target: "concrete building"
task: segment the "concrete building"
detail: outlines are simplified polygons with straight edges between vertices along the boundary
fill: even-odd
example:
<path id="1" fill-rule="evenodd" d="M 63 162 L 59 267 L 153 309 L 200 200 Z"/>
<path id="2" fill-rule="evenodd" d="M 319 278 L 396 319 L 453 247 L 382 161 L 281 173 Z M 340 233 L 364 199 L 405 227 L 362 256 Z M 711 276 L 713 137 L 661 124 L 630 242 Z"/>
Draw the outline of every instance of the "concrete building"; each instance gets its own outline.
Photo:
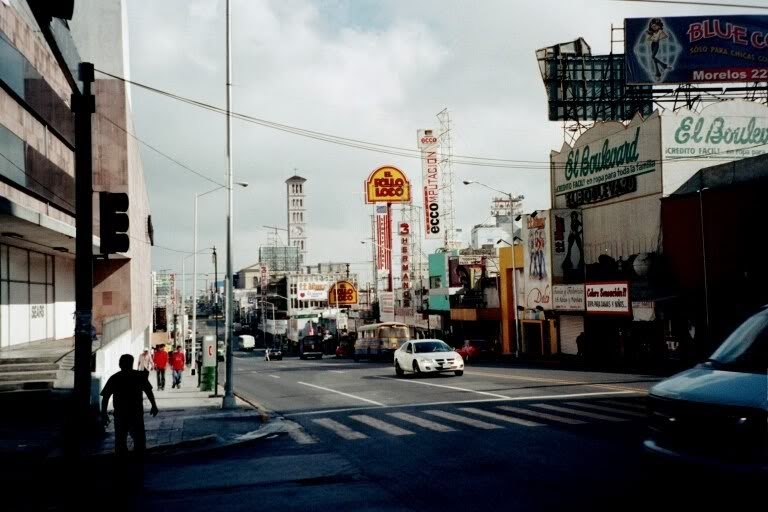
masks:
<path id="1" fill-rule="evenodd" d="M 34 341 L 57 340 L 74 336 L 74 291 L 75 219 L 74 120 L 69 101 L 77 82 L 71 73 L 81 61 L 93 62 L 96 68 L 123 77 L 128 76 L 128 37 L 123 0 L 83 0 L 76 2 L 71 22 L 55 18 L 46 21 L 24 0 L 0 2 L 0 148 L 3 157 L 0 170 L 0 348 Z M 119 353 L 134 352 L 149 344 L 152 313 L 150 254 L 153 232 L 138 145 L 128 133 L 133 133 L 129 94 L 124 82 L 97 74 L 93 87 L 96 98 L 96 113 L 93 117 L 93 191 L 127 192 L 130 199 L 130 251 L 94 263 L 93 325 L 102 337 L 102 349 L 97 356 L 97 372 L 104 376 L 114 371 Z M 98 234 L 98 201 L 94 201 L 94 233 Z M 94 253 L 99 254 L 99 240 L 94 236 Z"/>
<path id="2" fill-rule="evenodd" d="M 306 179 L 299 176 L 294 176 L 286 180 L 287 200 L 287 216 L 288 238 L 288 245 L 294 247 L 298 247 L 301 255 L 301 263 L 307 262 L 307 254 L 308 250 L 307 245 L 306 216 L 306 199 L 304 187 Z"/>

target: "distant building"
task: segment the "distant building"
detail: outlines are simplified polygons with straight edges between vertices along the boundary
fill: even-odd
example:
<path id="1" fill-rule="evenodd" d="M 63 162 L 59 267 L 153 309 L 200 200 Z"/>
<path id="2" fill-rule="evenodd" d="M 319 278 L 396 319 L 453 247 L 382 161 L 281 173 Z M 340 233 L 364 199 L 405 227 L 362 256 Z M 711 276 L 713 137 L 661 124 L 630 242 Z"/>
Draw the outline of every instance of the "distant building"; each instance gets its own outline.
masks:
<path id="1" fill-rule="evenodd" d="M 300 259 L 302 263 L 307 262 L 307 244 L 305 191 L 304 186 L 307 180 L 299 176 L 294 176 L 286 180 L 287 190 L 287 216 L 288 238 L 288 245 L 292 247 L 297 247 L 300 252 Z"/>

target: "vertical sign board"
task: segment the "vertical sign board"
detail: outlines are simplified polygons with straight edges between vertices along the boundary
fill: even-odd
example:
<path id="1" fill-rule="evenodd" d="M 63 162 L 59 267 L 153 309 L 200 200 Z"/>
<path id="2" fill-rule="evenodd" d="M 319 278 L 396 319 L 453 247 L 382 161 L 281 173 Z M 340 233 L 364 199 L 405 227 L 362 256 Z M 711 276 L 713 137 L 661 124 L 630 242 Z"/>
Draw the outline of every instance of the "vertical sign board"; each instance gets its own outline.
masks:
<path id="1" fill-rule="evenodd" d="M 621 282 L 596 282 L 586 283 L 585 287 L 586 303 L 586 312 L 591 313 L 618 315 L 623 315 L 627 316 L 631 315 L 631 303 L 629 293 L 629 283 L 625 281 Z"/>
<path id="2" fill-rule="evenodd" d="M 545 310 L 552 310 L 552 295 L 551 290 L 552 276 L 551 230 L 549 225 L 550 211 L 538 211 L 536 216 L 530 215 L 524 216 L 523 221 L 524 264 L 523 275 L 523 280 L 525 287 L 525 299 L 524 308 L 529 309 L 535 309 L 540 306 Z"/>
<path id="3" fill-rule="evenodd" d="M 380 318 L 382 322 L 389 322 L 394 321 L 395 316 L 394 315 L 395 308 L 394 307 L 394 292 L 388 291 L 379 292 L 380 308 Z"/>
<path id="4" fill-rule="evenodd" d="M 583 218 L 582 211 L 578 209 L 555 209 L 551 211 L 552 227 L 552 284 L 568 284 L 583 283 L 585 274 L 585 259 L 583 239 Z"/>
<path id="5" fill-rule="evenodd" d="M 391 240 L 390 227 L 391 225 L 389 217 L 388 209 L 386 205 L 376 205 L 376 267 L 378 270 L 390 272 L 390 264 L 389 251 L 391 251 Z"/>
<path id="6" fill-rule="evenodd" d="M 262 301 L 266 301 L 267 295 L 267 291 L 269 283 L 269 274 L 268 267 L 262 263 L 260 266 L 260 284 Z"/>
<path id="7" fill-rule="evenodd" d="M 683 17 L 625 18 L 625 46 L 626 80 L 628 84 L 644 84 L 708 82 L 765 82 L 768 78 L 768 60 L 765 55 L 768 44 L 768 16 L 750 15 L 701 15 Z"/>
<path id="8" fill-rule="evenodd" d="M 424 207 L 424 231 L 426 239 L 443 239 L 442 213 L 440 206 L 440 197 L 438 145 L 438 138 L 432 130 L 426 129 L 417 131 L 417 140 L 418 146 L 421 151 L 422 167 L 422 175 Z"/>
<path id="9" fill-rule="evenodd" d="M 411 284 L 410 261 L 410 224 L 406 222 L 401 222 L 399 225 L 399 233 L 401 245 L 401 285 L 403 293 L 403 307 L 408 308 L 411 306 Z"/>

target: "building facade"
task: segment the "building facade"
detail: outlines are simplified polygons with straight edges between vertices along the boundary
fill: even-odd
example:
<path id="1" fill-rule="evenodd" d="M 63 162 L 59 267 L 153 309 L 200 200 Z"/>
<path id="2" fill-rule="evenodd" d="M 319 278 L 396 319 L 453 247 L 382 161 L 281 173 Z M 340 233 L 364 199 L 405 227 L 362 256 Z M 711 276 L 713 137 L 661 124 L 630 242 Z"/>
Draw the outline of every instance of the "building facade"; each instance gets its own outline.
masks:
<path id="1" fill-rule="evenodd" d="M 308 249 L 307 245 L 306 216 L 306 205 L 305 184 L 307 180 L 299 176 L 294 176 L 286 180 L 287 200 L 287 213 L 288 245 L 299 249 L 301 263 L 306 263 Z"/>

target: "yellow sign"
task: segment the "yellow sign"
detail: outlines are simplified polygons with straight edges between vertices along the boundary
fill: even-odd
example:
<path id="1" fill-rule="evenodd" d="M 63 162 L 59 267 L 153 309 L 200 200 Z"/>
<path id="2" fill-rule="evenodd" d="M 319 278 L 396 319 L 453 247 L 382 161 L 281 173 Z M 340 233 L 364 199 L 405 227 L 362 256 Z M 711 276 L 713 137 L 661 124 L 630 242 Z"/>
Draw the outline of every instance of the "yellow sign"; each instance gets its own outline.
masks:
<path id="1" fill-rule="evenodd" d="M 366 203 L 411 203 L 411 189 L 409 181 L 402 171 L 392 166 L 385 166 L 377 169 L 371 173 L 366 182 Z"/>
<path id="2" fill-rule="evenodd" d="M 349 281 L 343 280 L 332 285 L 329 291 L 328 305 L 332 307 L 338 305 L 342 306 L 347 305 L 354 305 L 358 303 L 358 292 L 353 283 Z"/>

